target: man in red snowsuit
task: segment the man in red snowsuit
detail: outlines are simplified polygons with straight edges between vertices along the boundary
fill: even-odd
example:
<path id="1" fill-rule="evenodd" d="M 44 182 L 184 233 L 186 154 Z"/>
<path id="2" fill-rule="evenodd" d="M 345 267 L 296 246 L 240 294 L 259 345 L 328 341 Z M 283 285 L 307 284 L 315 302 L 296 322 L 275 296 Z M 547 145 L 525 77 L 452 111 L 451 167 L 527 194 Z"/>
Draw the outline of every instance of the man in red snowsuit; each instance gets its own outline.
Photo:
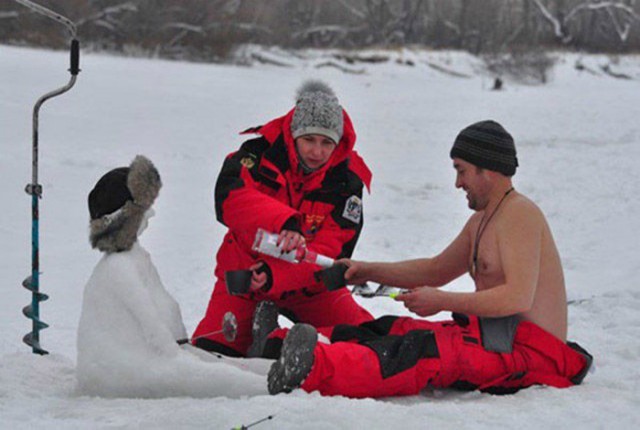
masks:
<path id="1" fill-rule="evenodd" d="M 482 390 L 497 393 L 507 393 L 536 384 L 565 387 L 581 383 L 592 362 L 591 355 L 575 343 L 567 342 L 567 305 L 562 265 L 550 229 L 542 212 L 533 202 L 515 190 L 511 179 L 518 165 L 513 137 L 495 121 L 484 121 L 470 125 L 458 134 L 450 154 L 456 171 L 456 187 L 466 191 L 469 208 L 475 211 L 457 238 L 437 257 L 389 263 L 342 261 L 349 267 L 344 277 L 356 285 L 369 281 L 410 289 L 397 297 L 409 310 L 423 317 L 446 311 L 453 312 L 453 320 L 441 322 L 390 316 L 357 325 L 341 325 L 321 332 L 333 343 L 317 343 L 317 329 L 304 324 L 296 324 L 287 334 L 278 360 L 271 368 L 268 381 L 270 393 L 287 392 L 297 387 L 327 395 L 343 395 L 353 397 L 376 397 L 416 394 L 427 386 Z M 475 282 L 476 291 L 468 293 L 444 291 L 437 289 L 468 272 Z"/>
<path id="2" fill-rule="evenodd" d="M 260 136 L 244 142 L 239 150 L 226 158 L 216 184 L 215 203 L 217 219 L 229 228 L 217 255 L 216 282 L 206 314 L 193 334 L 193 343 L 198 347 L 232 356 L 245 356 L 252 341 L 252 319 L 257 303 L 261 301 L 275 302 L 281 313 L 296 321 L 305 322 L 315 326 L 333 326 L 337 324 L 359 324 L 373 319 L 371 314 L 357 304 L 346 289 L 331 291 L 315 280 L 314 273 L 321 268 L 312 264 L 295 264 L 255 253 L 251 248 L 258 228 L 279 234 L 284 251 L 306 246 L 311 250 L 332 258 L 351 257 L 363 225 L 362 204 L 363 185 L 370 186 L 371 173 L 361 158 L 353 149 L 357 137 L 350 119 L 329 87 L 321 82 L 309 81 L 299 90 L 296 106 L 289 113 L 266 124 L 246 131 Z M 225 272 L 244 269 L 253 270 L 250 293 L 230 296 L 225 285 Z M 238 321 L 237 334 L 233 341 L 226 340 L 221 333 L 224 315 L 231 311 Z"/>

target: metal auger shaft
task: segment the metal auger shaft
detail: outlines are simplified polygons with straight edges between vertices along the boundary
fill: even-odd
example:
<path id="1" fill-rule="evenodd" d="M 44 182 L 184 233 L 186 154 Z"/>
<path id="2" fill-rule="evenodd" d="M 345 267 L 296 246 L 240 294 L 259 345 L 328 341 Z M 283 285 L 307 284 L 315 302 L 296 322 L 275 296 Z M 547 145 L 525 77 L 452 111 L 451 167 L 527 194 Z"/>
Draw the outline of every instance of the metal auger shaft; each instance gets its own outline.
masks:
<path id="1" fill-rule="evenodd" d="M 25 288 L 32 292 L 32 299 L 31 304 L 23 308 L 23 314 L 32 321 L 32 331 L 24 336 L 23 341 L 32 348 L 33 353 L 44 355 L 49 353 L 40 346 L 40 330 L 47 328 L 47 324 L 40 320 L 40 311 L 39 304 L 49 297 L 39 291 L 40 286 L 39 277 L 40 273 L 39 260 L 39 200 L 42 196 L 42 186 L 38 182 L 38 129 L 40 108 L 45 101 L 64 93 L 74 86 L 79 70 L 79 43 L 76 37 L 76 27 L 74 23 L 65 17 L 29 0 L 14 0 L 17 2 L 39 14 L 43 15 L 60 23 L 66 27 L 72 38 L 70 48 L 70 68 L 71 78 L 67 84 L 40 97 L 35 104 L 33 111 L 32 174 L 32 182 L 26 186 L 25 191 L 31 196 L 32 206 L 32 226 L 31 233 L 32 253 L 31 275 L 26 278 L 22 284 Z"/>

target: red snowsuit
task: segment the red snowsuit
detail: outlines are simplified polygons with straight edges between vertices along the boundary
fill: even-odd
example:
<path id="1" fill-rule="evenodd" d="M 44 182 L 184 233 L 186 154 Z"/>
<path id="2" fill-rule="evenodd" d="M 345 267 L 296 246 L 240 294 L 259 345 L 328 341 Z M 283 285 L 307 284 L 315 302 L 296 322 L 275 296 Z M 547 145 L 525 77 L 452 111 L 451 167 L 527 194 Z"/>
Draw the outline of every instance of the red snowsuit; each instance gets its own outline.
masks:
<path id="1" fill-rule="evenodd" d="M 316 282 L 313 275 L 320 267 L 310 264 L 294 264 L 252 252 L 251 247 L 258 227 L 276 233 L 284 229 L 297 230 L 303 234 L 310 249 L 332 258 L 350 257 L 363 225 L 361 204 L 363 185 L 370 186 L 371 174 L 361 157 L 353 150 L 356 138 L 350 118 L 343 110 L 344 125 L 343 136 L 328 162 L 318 170 L 306 175 L 302 173 L 290 129 L 293 111 L 265 125 L 245 132 L 258 133 L 260 137 L 246 141 L 238 151 L 227 156 L 216 184 L 215 203 L 217 219 L 229 228 L 217 255 L 216 283 L 205 315 L 193 334 L 195 346 L 233 356 L 243 356 L 251 343 L 252 314 L 259 300 L 272 300 L 281 308 L 281 312 L 294 320 L 318 326 L 331 326 L 339 324 L 359 324 L 372 319 L 371 315 L 354 301 L 347 289 L 328 291 L 323 284 Z M 225 286 L 225 271 L 247 269 L 259 260 L 267 264 L 272 282 L 263 290 L 244 296 L 231 296 Z M 236 316 L 238 323 L 237 338 L 232 342 L 226 341 L 222 334 L 208 335 L 221 329 L 224 314 L 229 311 Z"/>
<path id="2" fill-rule="evenodd" d="M 454 321 L 434 322 L 403 317 L 384 317 L 358 326 L 337 326 L 329 333 L 320 331 L 331 338 L 332 344 L 318 343 L 314 352 L 315 360 L 311 371 L 301 386 L 306 392 L 318 391 L 324 395 L 341 395 L 351 397 L 381 397 L 418 394 L 426 386 L 442 388 L 475 389 L 497 394 L 511 393 L 534 384 L 543 384 L 561 388 L 581 383 L 591 363 L 592 357 L 576 343 L 564 343 L 531 322 L 523 321 L 516 324 L 511 353 L 487 351 L 482 335 L 479 318 L 457 315 Z"/>

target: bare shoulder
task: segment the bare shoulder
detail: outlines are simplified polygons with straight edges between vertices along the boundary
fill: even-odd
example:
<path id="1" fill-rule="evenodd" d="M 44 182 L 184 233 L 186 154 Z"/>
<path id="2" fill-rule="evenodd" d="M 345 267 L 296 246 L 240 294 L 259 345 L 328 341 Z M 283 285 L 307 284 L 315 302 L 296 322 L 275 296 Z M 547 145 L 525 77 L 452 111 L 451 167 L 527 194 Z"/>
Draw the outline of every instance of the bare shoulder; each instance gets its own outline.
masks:
<path id="1" fill-rule="evenodd" d="M 481 221 L 482 220 L 483 212 L 474 212 L 469 218 L 463 228 L 463 231 L 468 231 L 475 230 Z"/>
<path id="2" fill-rule="evenodd" d="M 539 206 L 527 197 L 519 193 L 514 195 L 513 199 L 509 205 L 505 205 L 504 213 L 509 215 L 507 219 L 514 218 L 520 221 L 525 217 L 531 221 L 540 222 L 544 221 L 544 215 Z"/>
<path id="3" fill-rule="evenodd" d="M 499 231 L 503 231 L 510 236 L 514 235 L 533 234 L 541 233 L 545 229 L 546 221 L 543 213 L 539 207 L 532 201 L 524 195 L 517 193 L 513 198 L 509 204 L 505 205 L 501 216 L 497 219 L 497 224 Z"/>

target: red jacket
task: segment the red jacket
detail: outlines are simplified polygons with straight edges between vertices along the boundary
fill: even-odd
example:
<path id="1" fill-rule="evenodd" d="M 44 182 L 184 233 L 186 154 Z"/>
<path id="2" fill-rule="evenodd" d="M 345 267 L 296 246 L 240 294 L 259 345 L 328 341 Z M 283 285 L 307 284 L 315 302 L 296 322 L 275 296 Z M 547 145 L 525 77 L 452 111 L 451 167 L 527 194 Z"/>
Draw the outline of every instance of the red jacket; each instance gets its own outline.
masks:
<path id="1" fill-rule="evenodd" d="M 294 264 L 252 252 L 251 247 L 258 227 L 276 233 L 284 229 L 298 230 L 305 236 L 309 249 L 333 258 L 350 257 L 362 228 L 362 185 L 370 186 L 371 173 L 362 159 L 353 149 L 357 137 L 347 113 L 343 111 L 344 123 L 343 136 L 328 162 L 318 170 L 308 175 L 302 174 L 290 129 L 293 109 L 287 114 L 264 125 L 244 132 L 260 134 L 260 137 L 246 141 L 238 151 L 227 156 L 217 181 L 215 191 L 215 204 L 217 219 L 229 228 L 217 255 L 216 277 L 223 280 L 225 271 L 244 269 L 259 261 L 265 262 L 270 269 L 272 282 L 269 289 L 258 293 L 259 299 L 281 300 L 291 291 L 303 289 L 308 293 L 323 291 L 325 287 L 314 280 L 313 274 L 320 267 L 309 264 Z"/>

